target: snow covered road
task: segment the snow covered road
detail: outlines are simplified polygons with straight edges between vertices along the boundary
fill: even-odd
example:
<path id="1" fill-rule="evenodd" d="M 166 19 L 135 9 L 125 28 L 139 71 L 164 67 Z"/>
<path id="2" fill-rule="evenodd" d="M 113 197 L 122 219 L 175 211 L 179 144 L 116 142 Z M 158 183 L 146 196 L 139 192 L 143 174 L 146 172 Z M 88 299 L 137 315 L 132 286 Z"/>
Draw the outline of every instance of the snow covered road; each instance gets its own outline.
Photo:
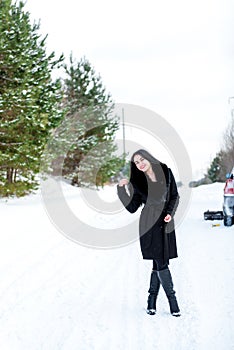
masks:
<path id="1" fill-rule="evenodd" d="M 152 262 L 142 260 L 138 241 L 120 249 L 106 250 L 96 250 L 83 247 L 62 236 L 50 222 L 41 203 L 39 194 L 20 199 L 1 200 L 0 275 L 0 345 L 2 350 L 141 350 L 208 350 L 234 350 L 234 314 L 232 308 L 234 300 L 234 270 L 234 227 L 226 228 L 221 221 L 221 227 L 212 227 L 212 222 L 203 221 L 203 212 L 208 209 L 221 210 L 223 184 L 214 184 L 194 189 L 191 206 L 183 223 L 177 230 L 179 258 L 172 260 L 170 266 L 182 314 L 181 318 L 175 318 L 170 315 L 167 301 L 164 292 L 160 290 L 158 301 L 158 311 L 156 316 L 148 316 L 145 311 Z M 125 212 L 127 221 L 130 214 Z M 69 189 L 74 201 L 74 193 Z"/>

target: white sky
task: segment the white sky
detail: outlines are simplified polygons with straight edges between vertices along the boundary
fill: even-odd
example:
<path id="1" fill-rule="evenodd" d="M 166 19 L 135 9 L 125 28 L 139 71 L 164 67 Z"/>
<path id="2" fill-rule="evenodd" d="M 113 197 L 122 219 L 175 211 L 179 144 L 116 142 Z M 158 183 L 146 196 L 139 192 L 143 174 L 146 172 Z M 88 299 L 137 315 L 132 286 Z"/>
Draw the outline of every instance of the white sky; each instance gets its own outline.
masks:
<path id="1" fill-rule="evenodd" d="M 41 19 L 41 33 L 49 34 L 47 42 L 48 49 L 59 54 L 63 52 L 68 59 L 71 50 L 77 59 L 86 56 L 102 78 L 104 84 L 116 103 L 127 103 L 139 105 L 152 110 L 164 117 L 178 132 L 185 144 L 192 162 L 194 179 L 202 176 L 210 162 L 221 147 L 222 134 L 231 118 L 230 110 L 234 105 L 227 104 L 229 97 L 234 95 L 234 3 L 230 0 L 199 0 L 195 1 L 181 0 L 151 0 L 139 1 L 125 0 L 113 1 L 101 0 L 97 1 L 57 0 L 28 0 L 26 8 L 31 14 L 31 18 L 36 20 Z M 159 153 L 158 158 L 163 161 Z"/>

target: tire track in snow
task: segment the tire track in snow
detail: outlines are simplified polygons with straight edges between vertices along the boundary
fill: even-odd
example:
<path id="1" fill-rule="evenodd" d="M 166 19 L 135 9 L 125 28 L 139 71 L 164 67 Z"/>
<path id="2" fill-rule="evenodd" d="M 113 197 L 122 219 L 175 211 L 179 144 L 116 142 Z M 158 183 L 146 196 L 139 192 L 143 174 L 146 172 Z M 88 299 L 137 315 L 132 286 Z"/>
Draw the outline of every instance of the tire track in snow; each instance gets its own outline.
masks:
<path id="1" fill-rule="evenodd" d="M 16 306 L 36 291 L 37 291 L 38 287 L 41 289 L 46 282 L 50 279 L 57 270 L 61 271 L 61 262 L 55 259 L 58 252 L 61 248 L 63 251 L 63 243 L 59 243 L 52 247 L 35 262 L 28 267 L 22 272 L 16 273 L 16 277 L 14 279 L 3 291 L 0 297 L 0 308 L 1 310 L 0 319 L 3 318 L 5 313 L 9 313 Z"/>
<path id="2" fill-rule="evenodd" d="M 95 348 L 95 350 L 108 348 L 113 349 L 128 349 L 127 344 L 131 336 L 131 325 L 135 317 L 135 311 L 129 300 L 129 293 L 131 293 L 132 278 L 130 273 L 132 269 L 132 263 L 134 260 L 129 254 L 129 248 L 123 248 L 118 251 L 114 251 L 109 255 L 112 262 L 106 270 L 106 266 L 103 267 L 105 272 L 102 283 L 94 288 L 92 293 L 89 294 L 89 298 L 96 300 L 96 304 L 87 307 L 87 315 L 86 319 L 91 329 L 84 334 L 84 342 L 89 343 L 90 349 Z M 64 349 L 67 349 L 68 344 L 72 344 L 72 340 L 77 343 L 77 335 L 73 334 L 65 344 Z M 73 333 L 78 331 L 79 325 L 73 331 Z M 134 335 L 136 334 L 136 330 L 134 330 Z M 98 271 L 100 269 L 100 265 L 97 270 Z M 131 298 L 135 299 L 131 294 Z"/>
<path id="3" fill-rule="evenodd" d="M 140 302 L 139 283 L 139 263 L 137 261 L 135 247 L 126 247 L 116 251 L 112 251 L 109 256 L 112 262 L 107 269 L 105 260 L 103 279 L 99 286 L 95 285 L 90 294 L 86 297 L 89 299 L 95 299 L 96 302 L 86 306 L 86 313 L 83 321 L 89 327 L 84 330 L 84 325 L 78 322 L 64 343 L 64 350 L 72 348 L 71 344 L 80 342 L 78 334 L 82 334 L 84 344 L 89 344 L 90 349 L 100 350 L 108 348 L 113 349 L 138 349 L 141 341 L 140 323 L 138 317 L 140 312 L 142 316 L 142 306 Z M 96 272 L 100 271 L 101 265 L 99 265 Z"/>
<path id="4" fill-rule="evenodd" d="M 106 275 L 101 274 L 98 280 L 95 274 L 96 266 L 100 266 L 100 255 L 97 260 L 97 252 L 92 256 L 92 251 L 84 249 L 71 249 L 63 242 L 55 245 L 35 263 L 29 267 L 15 279 L 5 291 L 2 296 L 1 303 L 1 322 L 5 324 L 1 332 L 5 336 L 9 335 L 14 338 L 13 332 L 20 334 L 22 330 L 22 325 L 13 323 L 15 328 L 11 330 L 7 325 L 12 323 L 12 319 L 21 319 L 23 323 L 29 323 L 28 320 L 33 321 L 29 326 L 32 333 L 37 333 L 39 327 L 41 336 L 38 340 L 39 345 L 38 349 L 49 349 L 48 344 L 53 345 L 52 348 L 58 349 L 71 331 L 72 325 L 76 323 L 77 315 L 83 311 L 90 302 L 89 299 L 95 295 L 93 289 L 98 291 L 105 282 Z M 86 265 L 82 274 L 81 262 L 83 254 L 83 262 L 89 257 L 92 267 L 90 274 Z M 56 317 L 63 323 L 62 331 L 53 327 L 53 323 L 58 324 Z M 73 290 L 72 294 L 69 289 L 72 284 L 71 278 L 68 277 L 71 272 L 73 280 L 73 284 L 77 289 L 77 295 Z M 60 288 L 67 283 L 68 296 L 62 294 Z M 74 270 L 74 264 L 77 264 L 77 284 L 75 281 Z M 38 325 L 35 315 L 42 321 L 42 325 Z M 89 280 L 91 276 L 95 282 L 90 286 Z M 114 263 L 109 261 L 108 272 Z M 63 303 L 62 311 L 59 307 L 59 302 Z M 24 335 L 22 335 L 23 341 L 28 342 Z M 64 264 L 64 256 L 69 257 Z M 69 296 L 74 298 L 68 301 Z M 63 313 L 69 316 L 64 318 Z M 99 264 L 95 263 L 99 260 Z"/>
<path id="5" fill-rule="evenodd" d="M 62 346 L 60 342 L 60 348 L 65 350 L 66 349 L 72 348 L 72 343 L 79 344 L 82 337 L 82 343 L 89 344 L 89 349 L 94 349 L 103 348 L 101 344 L 112 342 L 115 335 L 116 327 L 115 327 L 118 322 L 119 307 L 118 300 L 118 292 L 122 290 L 118 288 L 117 283 L 121 274 L 119 270 L 119 256 L 114 253 L 107 252 L 109 253 L 102 252 L 104 258 L 100 257 L 98 263 L 93 262 L 94 268 L 91 275 L 87 276 L 86 277 L 83 282 L 83 290 L 85 287 L 85 293 L 80 294 L 79 302 L 76 306 L 76 314 L 73 310 L 72 317 L 74 323 L 73 327 L 68 330 L 67 334 L 63 336 Z M 99 345 L 98 341 L 102 343 Z"/>

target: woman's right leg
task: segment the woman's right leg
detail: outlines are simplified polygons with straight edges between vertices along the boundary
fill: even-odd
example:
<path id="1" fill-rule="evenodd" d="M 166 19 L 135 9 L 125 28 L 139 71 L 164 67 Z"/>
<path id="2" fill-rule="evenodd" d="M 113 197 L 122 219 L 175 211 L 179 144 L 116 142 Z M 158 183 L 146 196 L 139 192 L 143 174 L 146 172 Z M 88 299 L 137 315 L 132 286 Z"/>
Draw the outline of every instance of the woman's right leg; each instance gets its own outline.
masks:
<path id="1" fill-rule="evenodd" d="M 155 315 L 156 311 L 156 301 L 158 294 L 160 286 L 160 282 L 158 276 L 157 271 L 153 269 L 151 273 L 150 283 L 150 287 L 148 291 L 149 294 L 147 302 L 147 313 L 151 315 Z"/>
<path id="2" fill-rule="evenodd" d="M 157 271 L 161 267 L 161 263 L 156 260 L 153 260 L 153 266 L 151 274 L 150 283 L 150 287 L 148 291 L 149 294 L 147 304 L 147 310 L 148 314 L 153 315 L 156 313 L 156 302 L 160 286 L 160 282 Z"/>

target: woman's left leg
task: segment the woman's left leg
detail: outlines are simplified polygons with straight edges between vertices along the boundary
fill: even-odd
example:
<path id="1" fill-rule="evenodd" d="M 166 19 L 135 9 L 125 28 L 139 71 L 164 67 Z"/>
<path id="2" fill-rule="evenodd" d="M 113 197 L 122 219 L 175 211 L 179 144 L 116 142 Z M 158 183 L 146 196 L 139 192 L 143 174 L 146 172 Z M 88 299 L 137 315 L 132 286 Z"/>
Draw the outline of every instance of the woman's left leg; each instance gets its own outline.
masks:
<path id="1" fill-rule="evenodd" d="M 170 308 L 170 311 L 173 316 L 177 316 L 175 317 L 181 316 L 180 311 L 175 294 L 172 278 L 168 265 L 167 267 L 161 270 L 157 271 L 158 277 L 167 296 Z"/>
<path id="2" fill-rule="evenodd" d="M 168 262 L 165 263 L 163 260 L 164 259 L 154 259 L 153 262 L 153 270 L 159 271 L 168 268 Z"/>

